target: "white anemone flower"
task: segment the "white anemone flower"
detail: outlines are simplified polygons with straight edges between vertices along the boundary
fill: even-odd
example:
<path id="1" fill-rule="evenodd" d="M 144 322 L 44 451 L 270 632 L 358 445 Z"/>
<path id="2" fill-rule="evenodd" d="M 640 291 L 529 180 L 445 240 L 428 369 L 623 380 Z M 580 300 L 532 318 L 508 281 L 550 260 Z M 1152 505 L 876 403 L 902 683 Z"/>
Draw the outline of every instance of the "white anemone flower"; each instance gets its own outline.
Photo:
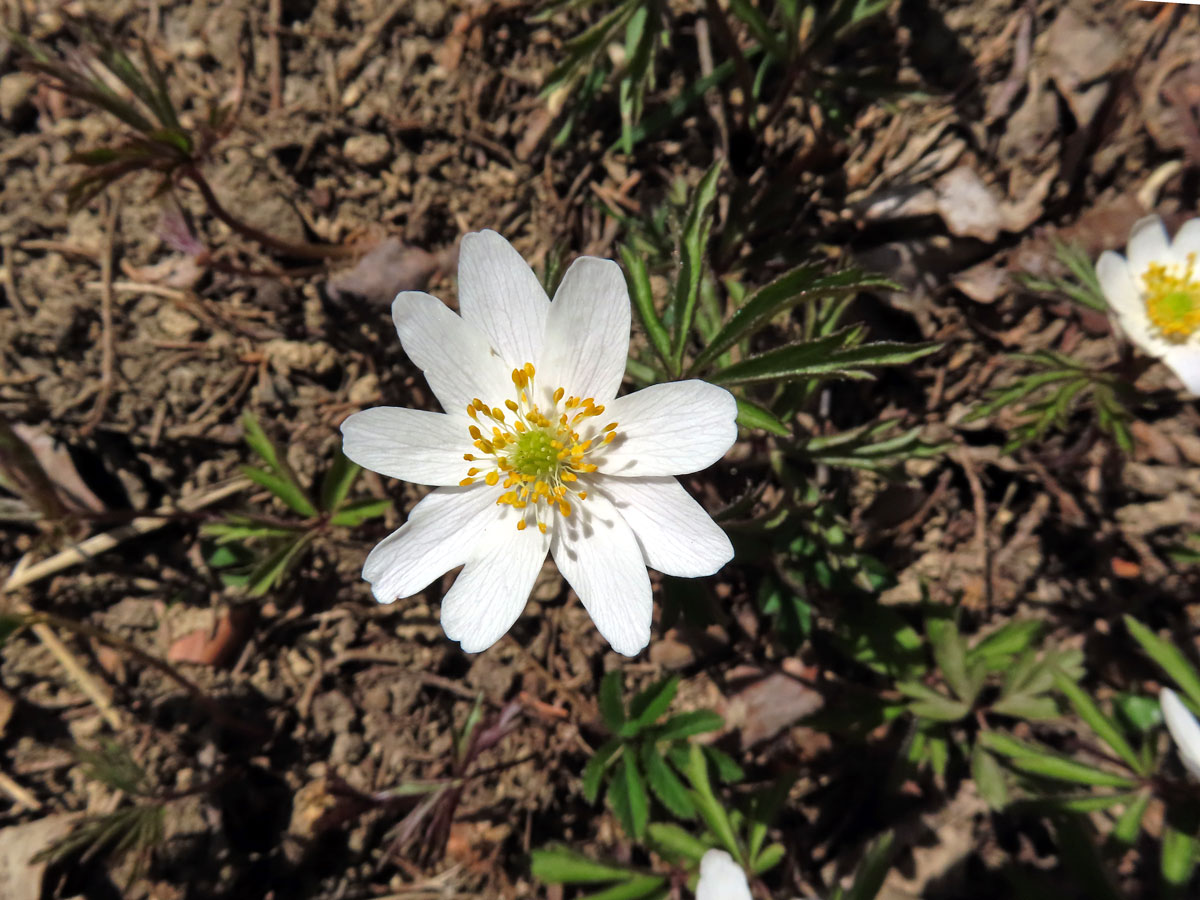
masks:
<path id="1" fill-rule="evenodd" d="M 406 523 L 372 550 L 362 571 L 379 602 L 412 596 L 452 568 L 464 567 L 442 600 L 441 621 L 446 634 L 467 652 L 483 651 L 504 635 L 522 612 L 548 551 L 613 650 L 632 657 L 649 643 L 653 598 L 646 566 L 673 576 L 698 577 L 716 573 L 734 554 L 727 536 L 673 476 L 703 470 L 723 456 L 736 439 L 736 402 L 728 390 L 697 380 L 658 384 L 617 398 L 627 358 L 631 318 L 626 282 L 616 262 L 592 257 L 578 258 L 565 273 L 552 303 L 525 261 L 499 233 L 483 231 L 462 238 L 459 267 L 459 316 L 430 294 L 404 291 L 393 301 L 392 314 L 404 351 L 423 373 L 445 413 L 382 406 L 358 412 L 343 422 L 344 452 L 352 460 L 383 475 L 436 487 L 412 509 Z"/>
<path id="2" fill-rule="evenodd" d="M 1178 750 L 1185 767 L 1194 776 L 1200 779 L 1200 723 L 1173 691 L 1167 688 L 1161 688 L 1159 697 L 1161 710 L 1169 732 Z"/>
<path id="3" fill-rule="evenodd" d="M 1192 219 L 1182 226 L 1172 243 L 1159 216 L 1149 216 L 1138 221 L 1132 228 L 1125 257 L 1111 251 L 1104 252 L 1097 262 L 1096 273 L 1104 295 L 1122 330 L 1131 341 L 1151 356 L 1161 359 L 1182 381 L 1190 393 L 1200 395 L 1200 219 Z"/>
<path id="4" fill-rule="evenodd" d="M 725 850 L 709 849 L 702 858 L 700 865 L 700 876 L 696 890 L 696 900 L 752 900 L 748 882 L 744 871 Z"/>

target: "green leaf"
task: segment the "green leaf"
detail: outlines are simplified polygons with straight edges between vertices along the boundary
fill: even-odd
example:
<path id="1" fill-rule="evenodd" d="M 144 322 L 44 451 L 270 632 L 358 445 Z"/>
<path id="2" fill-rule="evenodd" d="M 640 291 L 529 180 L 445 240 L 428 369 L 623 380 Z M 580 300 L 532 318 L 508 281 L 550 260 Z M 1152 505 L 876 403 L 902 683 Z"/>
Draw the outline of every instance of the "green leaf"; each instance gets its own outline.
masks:
<path id="1" fill-rule="evenodd" d="M 680 242 L 680 254 L 681 270 L 677 279 L 673 308 L 674 338 L 672 348 L 673 372 L 681 372 L 683 353 L 691 327 L 697 300 L 707 241 L 711 225 L 710 210 L 715 199 L 717 182 L 724 163 L 723 157 L 718 157 L 702 178 L 692 197 Z"/>
<path id="2" fill-rule="evenodd" d="M 676 824 L 656 822 L 649 824 L 647 831 L 649 841 L 663 853 L 678 860 L 685 860 L 697 865 L 710 847 Z"/>
<path id="3" fill-rule="evenodd" d="M 242 420 L 244 431 L 244 439 L 251 449 L 262 458 L 272 470 L 278 471 L 280 467 L 279 454 L 273 443 L 266 434 L 257 419 L 249 409 L 243 411 Z"/>
<path id="4" fill-rule="evenodd" d="M 738 398 L 736 402 L 738 411 L 737 422 L 742 428 L 753 429 L 761 429 L 780 437 L 791 437 L 791 430 L 773 414 L 764 408 L 743 398 Z"/>
<path id="5" fill-rule="evenodd" d="M 532 874 L 541 881 L 551 884 L 576 884 L 597 883 L 628 879 L 633 873 L 626 869 L 600 863 L 572 850 L 562 847 L 536 849 L 532 852 L 531 867 Z"/>
<path id="6" fill-rule="evenodd" d="M 995 758 L 978 743 L 972 748 L 971 761 L 972 777 L 981 796 L 993 810 L 1002 810 L 1008 803 L 1008 792 L 1004 772 Z"/>
<path id="7" fill-rule="evenodd" d="M 261 597 L 280 584 L 293 564 L 298 560 L 299 555 L 307 546 L 313 537 L 313 533 L 307 532 L 298 536 L 295 540 L 285 541 L 254 568 L 248 577 L 246 584 L 247 594 L 252 597 Z"/>
<path id="8" fill-rule="evenodd" d="M 310 518 L 317 516 L 317 511 L 303 490 L 296 484 L 285 477 L 250 466 L 244 465 L 240 467 L 243 475 L 268 490 L 294 511 L 303 516 Z"/>
<path id="9" fill-rule="evenodd" d="M 1027 650 L 1041 633 L 1043 623 L 1038 620 L 1029 619 L 1011 621 L 984 638 L 969 651 L 969 657 L 991 658 L 1015 656 Z"/>
<path id="10" fill-rule="evenodd" d="M 990 710 L 995 713 L 1033 721 L 1041 721 L 1057 719 L 1060 714 L 1056 703 L 1053 698 L 1045 695 L 1015 694 L 1004 696 L 990 706 Z"/>
<path id="11" fill-rule="evenodd" d="M 651 685 L 636 696 L 630 705 L 629 716 L 641 727 L 651 725 L 666 712 L 675 696 L 678 688 L 679 676 L 672 676 Z"/>
<path id="12" fill-rule="evenodd" d="M 654 895 L 656 899 L 663 896 L 658 891 L 667 882 L 663 876 L 634 874 L 627 881 L 598 892 L 585 895 L 579 900 L 640 900 Z"/>
<path id="13" fill-rule="evenodd" d="M 1153 795 L 1152 790 L 1143 790 L 1128 802 L 1127 806 L 1115 823 L 1111 836 L 1112 840 L 1123 846 L 1131 846 L 1135 841 L 1140 830 L 1142 821 Z"/>
<path id="14" fill-rule="evenodd" d="M 1197 852 L 1200 847 L 1193 836 L 1178 830 L 1168 823 L 1164 823 L 1160 863 L 1163 877 L 1168 884 L 1175 886 L 1184 886 L 1190 881 L 1197 862 Z"/>
<path id="15" fill-rule="evenodd" d="M 642 745 L 641 752 L 641 759 L 647 782 L 655 795 L 672 814 L 681 819 L 692 819 L 695 815 L 695 808 L 690 794 L 686 787 L 667 763 L 654 744 L 649 742 Z"/>
<path id="16" fill-rule="evenodd" d="M 895 832 L 888 832 L 870 845 L 855 875 L 854 883 L 848 891 L 844 891 L 839 887 L 830 900 L 875 900 L 881 890 L 885 879 L 891 867 L 895 846 Z"/>
<path id="17" fill-rule="evenodd" d="M 345 504 L 336 513 L 331 516 L 329 521 L 333 525 L 343 527 L 357 527 L 365 521 L 384 515 L 392 505 L 391 501 L 386 499 L 378 500 L 366 499 Z"/>
<path id="18" fill-rule="evenodd" d="M 24 616 L 18 614 L 6 613 L 0 613 L 0 646 L 3 646 L 6 641 L 26 624 L 26 620 Z"/>
<path id="19" fill-rule="evenodd" d="M 584 797 L 589 804 L 594 804 L 599 795 L 599 791 L 605 771 L 615 755 L 624 746 L 618 738 L 613 738 L 598 748 L 586 764 L 582 776 Z"/>
<path id="20" fill-rule="evenodd" d="M 745 777 L 742 769 L 732 758 L 722 751 L 711 745 L 703 745 L 702 750 L 710 765 L 716 770 L 717 776 L 721 781 L 727 783 L 740 781 Z"/>
<path id="21" fill-rule="evenodd" d="M 321 509 L 327 512 L 334 512 L 340 508 L 362 470 L 357 464 L 349 460 L 339 448 L 335 451 L 333 460 L 322 480 L 320 491 L 320 501 Z"/>
<path id="22" fill-rule="evenodd" d="M 618 249 L 627 269 L 627 278 L 631 299 L 645 330 L 656 353 L 668 371 L 671 367 L 671 350 L 670 337 L 657 312 L 648 273 L 644 259 L 637 251 L 625 245 L 620 245 Z"/>
<path id="23" fill-rule="evenodd" d="M 605 674 L 602 680 L 599 691 L 599 710 L 606 725 L 613 734 L 618 734 L 626 720 L 622 697 L 623 681 L 620 670 L 614 670 Z"/>
<path id="24" fill-rule="evenodd" d="M 967 704 L 973 704 L 976 693 L 971 680 L 968 676 L 966 661 L 966 642 L 961 636 L 955 623 L 951 619 L 932 616 L 925 621 L 926 631 L 930 641 L 934 658 L 940 669 L 945 682 L 958 697 Z"/>
<path id="25" fill-rule="evenodd" d="M 724 726 L 724 719 L 712 710 L 702 709 L 683 713 L 671 717 L 662 725 L 654 728 L 653 739 L 657 741 L 675 741 L 702 733 L 719 730 Z"/>
<path id="26" fill-rule="evenodd" d="M 779 864 L 787 852 L 782 844 L 775 843 L 765 847 L 755 858 L 752 862 L 751 869 L 756 874 L 762 874 Z"/>
<path id="27" fill-rule="evenodd" d="M 1027 773 L 1057 780 L 1081 784 L 1131 789 L 1138 785 L 1135 779 L 1107 772 L 1061 756 L 1003 734 L 988 731 L 980 733 L 978 740 L 989 750 L 1009 758 L 1011 765 Z"/>
<path id="28" fill-rule="evenodd" d="M 739 341 L 756 332 L 778 315 L 798 305 L 832 297 L 848 296 L 870 288 L 899 289 L 895 284 L 881 277 L 868 275 L 857 269 L 849 269 L 823 277 L 820 266 L 809 264 L 792 269 L 756 291 L 733 313 L 721 329 L 698 355 L 688 371 L 694 375 Z"/>
<path id="29" fill-rule="evenodd" d="M 915 699 L 907 706 L 913 714 L 923 718 L 947 722 L 959 721 L 970 713 L 971 705 L 961 700 L 946 696 L 918 681 L 898 682 L 895 687 L 902 693 Z"/>
<path id="30" fill-rule="evenodd" d="M 1147 654 L 1184 691 L 1194 704 L 1200 705 L 1200 678 L 1191 662 L 1187 658 L 1177 647 L 1159 637 L 1143 624 L 1131 616 L 1125 615 L 1125 623 L 1132 636 L 1137 640 Z"/>
<path id="31" fill-rule="evenodd" d="M 641 774 L 638 770 L 636 761 L 632 753 L 624 753 L 614 777 L 609 784 L 608 798 L 614 813 L 629 836 L 639 840 L 644 836 L 648 818 L 648 800 Z"/>
<path id="32" fill-rule="evenodd" d="M 1060 857 L 1071 878 L 1073 888 L 1077 890 L 1078 895 L 1093 900 L 1122 900 L 1121 895 L 1114 887 L 1108 867 L 1098 853 L 1092 829 L 1086 825 L 1086 819 L 1077 814 L 1058 816 L 1054 822 Z"/>
<path id="33" fill-rule="evenodd" d="M 738 861 L 743 857 L 728 815 L 714 794 L 708 776 L 708 764 L 700 746 L 692 743 L 688 749 L 685 772 L 695 794 L 694 798 L 698 811 L 707 826 L 731 855 Z"/>
<path id="34" fill-rule="evenodd" d="M 941 344 L 888 342 L 859 344 L 863 334 L 862 326 L 851 326 L 815 340 L 790 344 L 742 360 L 714 373 L 710 380 L 720 384 L 730 385 L 766 382 L 791 382 L 819 377 L 869 380 L 875 377 L 865 370 L 870 367 L 905 365 L 939 350 Z"/>
<path id="35" fill-rule="evenodd" d="M 1056 670 L 1054 676 L 1057 687 L 1066 697 L 1080 717 L 1135 773 L 1143 774 L 1139 758 L 1114 721 L 1102 712 L 1092 699 L 1077 683 L 1063 672 Z"/>

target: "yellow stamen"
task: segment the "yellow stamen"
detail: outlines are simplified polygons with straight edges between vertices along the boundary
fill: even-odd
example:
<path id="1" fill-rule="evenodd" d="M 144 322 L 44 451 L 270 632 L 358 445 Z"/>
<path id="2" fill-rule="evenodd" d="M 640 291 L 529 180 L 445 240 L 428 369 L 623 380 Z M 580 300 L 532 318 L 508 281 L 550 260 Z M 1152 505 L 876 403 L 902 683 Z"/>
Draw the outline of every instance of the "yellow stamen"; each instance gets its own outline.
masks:
<path id="1" fill-rule="evenodd" d="M 1197 259 L 1195 253 L 1188 253 L 1185 266 L 1163 264 L 1156 262 L 1149 265 L 1142 277 L 1145 290 L 1144 300 L 1148 317 L 1161 336 L 1170 343 L 1184 343 L 1200 329 L 1200 280 L 1195 273 Z"/>

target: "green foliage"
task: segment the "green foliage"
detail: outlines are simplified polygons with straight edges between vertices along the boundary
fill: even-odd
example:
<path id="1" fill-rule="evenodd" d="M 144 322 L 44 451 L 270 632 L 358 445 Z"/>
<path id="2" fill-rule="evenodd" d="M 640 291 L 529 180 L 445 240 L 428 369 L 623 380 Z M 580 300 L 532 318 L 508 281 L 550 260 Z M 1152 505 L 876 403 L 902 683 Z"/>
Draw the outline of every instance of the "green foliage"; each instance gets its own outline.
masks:
<path id="1" fill-rule="evenodd" d="M 1083 308 L 1107 313 L 1108 307 L 1090 256 L 1080 247 L 1064 243 L 1056 238 L 1054 242 L 1055 254 L 1060 264 L 1067 269 L 1068 275 L 1051 278 L 1042 278 L 1026 273 L 1019 274 L 1017 278 L 1023 286 L 1030 290 L 1052 296 L 1065 296 Z"/>
<path id="2" fill-rule="evenodd" d="M 280 519 L 265 515 L 228 515 L 222 521 L 203 525 L 201 534 L 214 540 L 208 563 L 220 571 L 225 584 L 243 588 L 248 596 L 260 597 L 279 587 L 302 558 L 306 549 L 331 526 L 352 528 L 384 514 L 390 505 L 388 500 L 350 500 L 350 493 L 362 469 L 337 450 L 314 495 L 304 489 L 283 456 L 250 412 L 246 411 L 242 418 L 246 443 L 262 463 L 262 467 L 242 465 L 243 474 L 268 491 L 302 520 Z"/>
<path id="3" fill-rule="evenodd" d="M 1027 364 L 1029 370 L 1008 385 L 990 390 L 987 399 L 968 416 L 966 422 L 989 418 L 1007 409 L 1016 415 L 1017 421 L 1006 427 L 1011 435 L 1004 448 L 1006 453 L 1042 440 L 1053 430 L 1064 430 L 1073 414 L 1080 409 L 1088 409 L 1099 429 L 1112 437 L 1123 451 L 1130 452 L 1134 446 L 1130 426 L 1133 417 L 1130 409 L 1131 389 L 1125 381 L 1113 375 L 1092 369 L 1064 354 L 1049 350 L 1027 354 L 1012 354 L 1010 358 Z"/>
<path id="4" fill-rule="evenodd" d="M 702 12 L 716 38 L 715 49 L 726 54 L 706 76 L 685 79 L 678 91 L 663 98 L 662 104 L 642 122 L 647 96 L 657 85 L 655 66 L 659 54 L 669 49 L 680 28 L 670 5 L 660 0 L 623 0 L 605 5 L 596 0 L 552 0 L 537 16 L 542 21 L 562 12 L 596 11 L 594 20 L 562 45 L 562 58 L 543 82 L 542 95 L 564 111 L 562 124 L 553 142 L 559 147 L 569 139 L 581 117 L 614 83 L 621 124 L 618 148 L 629 154 L 640 140 L 679 120 L 705 93 L 736 76 L 743 95 L 736 109 L 741 124 L 756 132 L 767 122 L 758 115 L 759 104 L 772 103 L 768 118 L 778 115 L 786 98 L 794 92 L 812 96 L 826 108 L 826 121 L 838 120 L 841 97 L 852 91 L 867 95 L 879 92 L 870 87 L 870 79 L 830 69 L 826 62 L 845 37 L 886 10 L 889 0 L 815 0 L 811 3 L 734 0 L 727 5 L 706 2 Z M 895 92 L 895 85 L 887 85 L 883 92 Z M 768 85 L 776 92 L 768 97 Z"/>
<path id="5" fill-rule="evenodd" d="M 96 749 L 76 748 L 76 755 L 87 778 L 139 800 L 134 804 L 120 806 L 111 813 L 86 817 L 74 823 L 69 833 L 40 851 L 31 861 L 57 863 L 74 858 L 84 861 L 103 853 L 113 861 L 129 857 L 133 859 L 129 877 L 130 883 L 143 871 L 153 853 L 164 841 L 167 803 L 154 798 L 154 788 L 146 773 L 125 748 L 112 741 L 104 741 Z"/>
<path id="6" fill-rule="evenodd" d="M 78 209 L 109 186 L 128 175 L 146 170 L 161 175 L 160 191 L 167 189 L 176 173 L 201 161 L 229 126 L 231 108 L 214 107 L 204 125 L 190 129 L 183 126 L 170 94 L 164 73 L 159 68 L 147 43 L 141 42 L 141 66 L 116 44 L 115 40 L 91 23 L 78 23 L 78 36 L 85 53 L 77 58 L 55 48 L 46 48 L 16 33 L 8 34 L 27 67 L 48 77 L 54 89 L 114 116 L 130 131 L 120 142 L 77 153 L 70 160 L 85 167 L 87 172 L 67 189 L 70 209 Z M 119 83 L 125 91 L 120 92 L 109 85 Z"/>
<path id="7" fill-rule="evenodd" d="M 676 676 L 654 683 L 636 695 L 627 706 L 622 701 L 622 675 L 614 670 L 604 677 L 599 692 L 600 713 L 613 737 L 598 748 L 583 770 L 584 797 L 595 804 L 603 787 L 610 807 L 630 837 L 644 839 L 650 816 L 651 796 L 675 817 L 689 821 L 697 816 L 696 794 L 685 785 L 688 748 L 693 736 L 721 728 L 722 717 L 705 709 L 665 717 L 680 683 Z M 706 745 L 700 753 L 725 781 L 740 779 L 742 772 L 723 752 Z"/>

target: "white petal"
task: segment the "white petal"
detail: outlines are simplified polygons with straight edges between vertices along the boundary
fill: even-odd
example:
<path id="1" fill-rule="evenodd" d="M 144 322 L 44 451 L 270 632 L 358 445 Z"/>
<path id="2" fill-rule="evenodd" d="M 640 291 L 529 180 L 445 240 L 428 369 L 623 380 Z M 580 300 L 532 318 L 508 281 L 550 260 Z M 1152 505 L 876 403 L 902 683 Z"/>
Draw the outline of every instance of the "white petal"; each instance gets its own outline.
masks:
<path id="1" fill-rule="evenodd" d="M 376 407 L 353 414 L 342 423 L 343 452 L 355 463 L 386 476 L 420 484 L 443 486 L 458 485 L 471 465 L 462 458 L 474 449 L 467 429 L 473 424 L 468 417 L 394 407 Z"/>
<path id="2" fill-rule="evenodd" d="M 1172 248 L 1178 260 L 1182 263 L 1186 264 L 1188 254 L 1197 254 L 1197 263 L 1200 264 L 1200 218 L 1193 218 L 1184 224 L 1176 234 Z"/>
<path id="3" fill-rule="evenodd" d="M 631 311 L 626 281 L 619 266 L 614 261 L 591 257 L 583 257 L 576 260 L 566 272 L 551 304 L 546 326 L 544 362 L 538 371 L 545 370 L 546 378 L 541 384 L 550 390 L 562 385 L 568 395 L 594 398 L 597 402 L 606 404 L 615 397 L 624 375 L 630 339 Z"/>
<path id="4" fill-rule="evenodd" d="M 1134 278 L 1140 279 L 1150 264 L 1155 262 L 1164 263 L 1171 262 L 1172 256 L 1166 230 L 1160 218 L 1156 214 L 1139 220 L 1133 225 L 1127 247 L 1127 256 Z"/>
<path id="5" fill-rule="evenodd" d="M 464 564 L 487 526 L 499 516 L 496 504 L 497 491 L 485 485 L 436 488 L 414 507 L 406 523 L 375 547 L 368 556 L 363 567 L 363 578 L 370 583 L 376 600 L 384 604 L 414 594 L 451 569 Z"/>
<path id="6" fill-rule="evenodd" d="M 604 474 L 624 476 L 651 476 L 685 474 L 705 468 L 721 458 L 737 439 L 736 400 L 726 389 L 697 380 L 658 384 L 613 400 L 602 417 L 607 422 L 616 421 L 618 437 L 610 444 L 589 456 Z"/>
<path id="7" fill-rule="evenodd" d="M 700 876 L 696 891 L 696 900 L 752 900 L 745 872 L 725 850 L 710 849 L 703 856 L 700 863 Z"/>
<path id="8" fill-rule="evenodd" d="M 458 272 L 459 306 L 463 318 L 477 326 L 487 337 L 504 360 L 507 373 L 527 362 L 536 362 L 540 357 L 549 301 L 536 275 L 517 251 L 497 232 L 487 230 L 465 235 L 461 240 Z"/>
<path id="9" fill-rule="evenodd" d="M 477 327 L 465 321 L 436 298 L 422 292 L 402 292 L 395 298 L 392 308 L 393 319 L 406 354 L 423 371 L 431 389 L 447 412 L 461 412 L 476 396 L 493 405 L 512 393 L 511 370 L 499 356 L 492 352 L 488 339 Z"/>
<path id="10" fill-rule="evenodd" d="M 653 607 L 650 582 L 640 548 L 631 528 L 608 500 L 601 494 L 589 494 L 587 499 L 576 504 L 575 514 L 570 517 L 557 516 L 554 523 L 551 550 L 557 567 L 578 596 L 600 632 L 617 652 L 627 656 L 635 656 L 649 643 Z"/>
<path id="11" fill-rule="evenodd" d="M 1161 355 L 1164 363 L 1171 368 L 1184 384 L 1189 393 L 1200 397 L 1200 345 L 1194 335 L 1190 343 L 1181 345 L 1172 345 Z"/>
<path id="12" fill-rule="evenodd" d="M 1200 724 L 1174 692 L 1167 688 L 1161 688 L 1160 693 L 1160 706 L 1168 729 L 1186 768 L 1194 776 L 1200 779 Z"/>
<path id="13" fill-rule="evenodd" d="M 508 631 L 524 609 L 548 551 L 549 537 L 535 528 L 517 531 L 515 511 L 506 506 L 508 513 L 492 523 L 474 548 L 465 566 L 443 599 L 441 611 L 442 626 L 448 638 L 460 642 L 463 652 L 474 653 L 486 650 Z"/>
<path id="14" fill-rule="evenodd" d="M 1139 347 L 1148 348 L 1153 338 L 1153 333 L 1140 289 L 1134 279 L 1129 265 L 1125 259 L 1115 252 L 1105 251 L 1096 263 L 1096 274 L 1107 303 L 1117 318 L 1122 330 L 1130 341 Z"/>
<path id="15" fill-rule="evenodd" d="M 596 489 L 608 497 L 634 532 L 642 551 L 645 564 L 665 574 L 681 577 L 696 577 L 712 575 L 733 558 L 733 548 L 727 536 L 702 507 L 672 476 L 645 478 L 607 478 L 596 481 Z"/>

